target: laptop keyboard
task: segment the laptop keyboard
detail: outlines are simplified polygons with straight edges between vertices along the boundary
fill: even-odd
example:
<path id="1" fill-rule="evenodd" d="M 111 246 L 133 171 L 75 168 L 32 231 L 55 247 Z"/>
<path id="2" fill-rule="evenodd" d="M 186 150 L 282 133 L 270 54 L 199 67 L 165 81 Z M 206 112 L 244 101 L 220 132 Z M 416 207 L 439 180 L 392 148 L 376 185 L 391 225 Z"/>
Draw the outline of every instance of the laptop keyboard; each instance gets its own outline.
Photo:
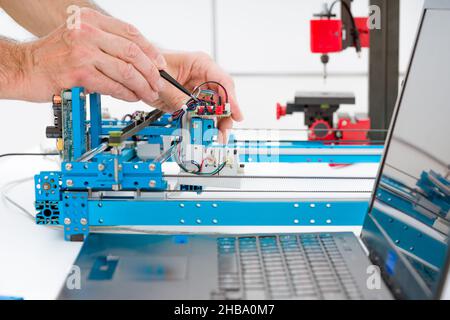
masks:
<path id="1" fill-rule="evenodd" d="M 219 277 L 219 288 L 225 299 L 246 299 L 250 300 L 269 299 L 361 299 L 362 295 L 343 258 L 332 236 L 327 234 L 305 234 L 301 235 L 290 235 L 218 238 Z"/>

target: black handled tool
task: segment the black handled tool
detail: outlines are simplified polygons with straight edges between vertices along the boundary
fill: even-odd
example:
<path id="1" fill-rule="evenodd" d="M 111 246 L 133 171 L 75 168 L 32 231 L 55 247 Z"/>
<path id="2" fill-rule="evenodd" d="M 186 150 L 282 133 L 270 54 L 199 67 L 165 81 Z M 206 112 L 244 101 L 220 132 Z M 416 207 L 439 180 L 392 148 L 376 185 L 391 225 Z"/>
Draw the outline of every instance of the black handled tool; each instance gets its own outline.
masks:
<path id="1" fill-rule="evenodd" d="M 170 83 L 175 87 L 196 101 L 198 101 L 198 98 L 197 98 L 187 89 L 182 85 L 175 79 L 169 74 L 165 71 L 163 70 L 158 71 L 160 72 L 161 77 L 168 81 Z"/>

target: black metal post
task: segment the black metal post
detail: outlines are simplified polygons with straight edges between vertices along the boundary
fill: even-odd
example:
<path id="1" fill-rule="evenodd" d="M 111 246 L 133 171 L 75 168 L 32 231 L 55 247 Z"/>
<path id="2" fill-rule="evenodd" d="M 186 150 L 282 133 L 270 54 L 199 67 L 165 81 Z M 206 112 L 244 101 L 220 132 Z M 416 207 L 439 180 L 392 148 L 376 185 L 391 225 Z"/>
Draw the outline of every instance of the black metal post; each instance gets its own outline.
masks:
<path id="1" fill-rule="evenodd" d="M 398 95 L 399 79 L 399 30 L 400 8 L 399 0 L 371 0 L 370 5 L 380 7 L 381 19 L 381 29 L 374 29 L 370 31 L 370 50 L 369 73 L 369 113 L 372 123 L 372 128 L 379 129 L 388 129 Z M 371 138 L 377 140 L 386 138 L 386 134 L 378 133 L 372 135 Z"/>

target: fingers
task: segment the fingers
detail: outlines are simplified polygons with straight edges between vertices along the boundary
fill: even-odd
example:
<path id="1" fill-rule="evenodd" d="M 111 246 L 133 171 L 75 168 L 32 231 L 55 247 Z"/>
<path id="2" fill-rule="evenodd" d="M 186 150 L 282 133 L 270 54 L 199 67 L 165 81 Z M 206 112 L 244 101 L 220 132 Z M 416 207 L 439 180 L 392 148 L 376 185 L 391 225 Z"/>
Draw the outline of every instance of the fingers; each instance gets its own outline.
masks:
<path id="1" fill-rule="evenodd" d="M 227 91 L 229 98 L 229 102 L 231 106 L 232 116 L 233 121 L 241 122 L 244 118 L 239 106 L 236 95 L 234 82 L 232 78 L 224 71 L 210 58 L 206 58 L 202 55 L 199 56 L 200 64 L 204 64 L 200 69 L 206 70 L 207 78 L 206 80 L 211 80 L 216 81 L 224 86 Z"/>
<path id="2" fill-rule="evenodd" d="M 166 68 L 167 64 L 161 52 L 142 35 L 137 28 L 132 25 L 112 17 L 104 15 L 94 10 L 87 9 L 81 14 L 87 19 L 102 30 L 108 33 L 111 33 L 129 40 L 137 44 L 141 49 L 154 63 L 158 70 L 162 70 Z"/>
<path id="3" fill-rule="evenodd" d="M 150 104 L 158 99 L 158 93 L 151 88 L 149 84 L 140 72 L 131 64 L 101 52 L 96 58 L 94 64 L 97 69 L 109 78 L 125 87 L 146 103 Z"/>
<path id="4" fill-rule="evenodd" d="M 233 122 L 231 118 L 223 118 L 219 121 L 218 125 L 219 133 L 218 138 L 218 142 L 222 144 L 227 144 L 228 142 L 228 134 L 231 129 L 232 129 L 233 123 Z"/>
<path id="5" fill-rule="evenodd" d="M 84 78 L 83 85 L 87 91 L 99 93 L 103 95 L 108 95 L 113 97 L 119 99 L 130 102 L 134 102 L 139 101 L 139 98 L 131 91 L 121 84 L 111 79 L 103 74 L 97 69 L 93 68 L 87 77 Z"/>
<path id="6" fill-rule="evenodd" d="M 110 55 L 133 65 L 135 69 L 140 72 L 150 85 L 154 92 L 159 92 L 164 88 L 165 84 L 164 80 L 159 76 L 159 71 L 155 65 L 145 53 L 141 49 L 137 44 L 124 38 L 115 35 L 100 31 L 100 35 L 94 40 L 101 50 Z"/>
<path id="7" fill-rule="evenodd" d="M 230 105 L 231 105 L 232 119 L 235 121 L 240 122 L 244 120 L 244 117 L 238 104 L 234 87 L 233 87 L 229 93 Z"/>

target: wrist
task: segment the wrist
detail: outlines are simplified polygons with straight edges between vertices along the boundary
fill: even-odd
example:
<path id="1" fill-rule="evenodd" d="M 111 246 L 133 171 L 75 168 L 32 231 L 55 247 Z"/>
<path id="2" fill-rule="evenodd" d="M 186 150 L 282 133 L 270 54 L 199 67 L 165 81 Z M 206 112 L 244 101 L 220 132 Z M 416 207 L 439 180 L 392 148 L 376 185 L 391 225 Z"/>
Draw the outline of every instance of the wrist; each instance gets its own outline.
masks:
<path id="1" fill-rule="evenodd" d="M 23 95 L 26 80 L 26 76 L 29 72 L 28 71 L 30 63 L 30 56 L 27 44 L 23 44 L 11 41 L 0 41 L 0 84 L 0 99 L 27 99 Z"/>

